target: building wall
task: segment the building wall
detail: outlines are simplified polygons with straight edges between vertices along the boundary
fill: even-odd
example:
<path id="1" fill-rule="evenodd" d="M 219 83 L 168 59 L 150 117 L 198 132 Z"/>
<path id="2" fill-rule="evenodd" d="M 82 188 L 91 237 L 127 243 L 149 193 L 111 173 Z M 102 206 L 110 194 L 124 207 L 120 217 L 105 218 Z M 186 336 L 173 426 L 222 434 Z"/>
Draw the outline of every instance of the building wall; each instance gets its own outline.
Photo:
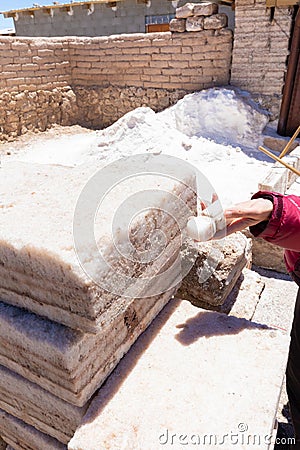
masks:
<path id="1" fill-rule="evenodd" d="M 71 82 L 71 68 L 67 41 L 63 42 L 59 39 L 22 39 L 11 37 L 1 37 L 0 42 L 0 140 L 12 139 L 30 130 L 44 130 L 55 123 L 68 124 L 76 123 L 77 117 L 77 111 L 76 98 L 70 86 Z"/>
<path id="2" fill-rule="evenodd" d="M 80 99 L 90 98 L 97 99 L 95 108 L 89 108 L 87 103 L 84 114 L 80 118 L 81 123 L 85 125 L 91 122 L 93 126 L 108 125 L 112 117 L 119 117 L 132 108 L 143 105 L 147 105 L 156 109 L 161 109 L 178 100 L 178 95 L 173 92 L 180 90 L 182 96 L 187 92 L 214 86 L 229 84 L 229 76 L 232 42 L 232 31 L 224 29 L 219 31 L 209 30 L 196 33 L 155 33 L 139 35 L 126 35 L 109 38 L 75 39 L 70 42 L 70 50 L 72 66 L 72 77 L 75 90 Z M 126 87 L 139 88 L 137 98 L 132 94 L 132 90 Z M 154 90 L 159 90 L 159 95 L 152 95 Z M 107 98 L 106 92 L 111 93 Z"/>
<path id="3" fill-rule="evenodd" d="M 274 116 L 278 115 L 279 108 L 286 70 L 286 65 L 292 20 L 292 9 L 285 7 L 277 8 L 273 9 L 274 15 L 273 21 L 271 15 L 271 8 L 266 8 L 265 0 L 236 0 L 235 17 L 235 24 L 233 57 L 231 75 L 231 84 L 247 90 L 256 95 L 262 104 L 273 112 Z"/>
<path id="4" fill-rule="evenodd" d="M 124 33 L 134 33 L 145 32 L 145 16 L 154 15 L 175 14 L 175 8 L 170 0 L 151 0 L 148 7 L 145 3 L 140 3 L 135 0 L 117 1 L 116 11 L 108 4 L 94 4 L 94 12 L 88 15 L 87 6 L 73 6 L 73 15 L 68 15 L 66 8 L 60 8 L 52 9 L 53 13 L 53 17 L 45 10 L 40 10 L 34 11 L 34 17 L 20 11 L 18 20 L 15 21 L 16 35 L 21 36 L 100 36 Z M 184 1 L 180 0 L 178 4 Z"/>
<path id="5" fill-rule="evenodd" d="M 52 38 L 0 38 L 0 140 L 12 139 L 28 130 L 44 130 L 55 123 L 66 125 L 78 123 L 86 126 L 99 128 L 109 125 L 128 111 L 139 106 L 149 106 L 156 110 L 160 110 L 174 103 L 188 92 L 229 83 L 229 78 L 232 44 L 232 32 L 227 29 L 186 33 L 166 33 L 132 34 L 93 38 L 76 37 Z"/>

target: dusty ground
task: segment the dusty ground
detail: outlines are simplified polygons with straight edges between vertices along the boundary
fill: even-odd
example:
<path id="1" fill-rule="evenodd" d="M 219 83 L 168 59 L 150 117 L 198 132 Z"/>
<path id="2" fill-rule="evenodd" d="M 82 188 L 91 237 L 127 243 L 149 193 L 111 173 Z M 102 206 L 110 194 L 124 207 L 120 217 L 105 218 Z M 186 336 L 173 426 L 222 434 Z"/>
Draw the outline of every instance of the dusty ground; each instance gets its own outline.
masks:
<path id="1" fill-rule="evenodd" d="M 28 132 L 28 133 L 18 137 L 15 141 L 9 142 L 0 142 L 0 157 L 5 155 L 6 156 L 15 155 L 19 152 L 20 148 L 24 149 L 40 142 L 44 142 L 50 140 L 60 137 L 64 135 L 87 134 L 92 133 L 95 131 L 77 125 L 71 126 L 67 126 L 63 127 L 56 124 L 54 127 L 46 131 L 42 132 Z"/>

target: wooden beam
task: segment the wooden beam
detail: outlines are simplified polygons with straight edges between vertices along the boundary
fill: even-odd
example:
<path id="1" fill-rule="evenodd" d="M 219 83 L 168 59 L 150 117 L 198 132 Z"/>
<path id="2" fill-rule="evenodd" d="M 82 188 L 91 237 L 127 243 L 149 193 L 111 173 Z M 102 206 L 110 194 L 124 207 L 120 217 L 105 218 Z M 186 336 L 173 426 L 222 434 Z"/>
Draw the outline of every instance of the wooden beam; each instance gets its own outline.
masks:
<path id="1" fill-rule="evenodd" d="M 84 1 L 80 1 L 72 3 L 73 4 L 67 3 L 54 5 L 50 5 L 37 7 L 32 7 L 28 8 L 20 9 L 5 11 L 0 11 L 0 14 L 2 14 L 7 18 L 12 17 L 16 13 L 26 13 L 26 12 L 30 13 L 39 10 L 55 9 L 72 7 L 86 5 L 90 5 L 91 3 L 98 4 L 96 3 L 103 4 L 107 4 L 119 2 L 123 1 L 125 0 L 94 0 L 88 2 Z"/>

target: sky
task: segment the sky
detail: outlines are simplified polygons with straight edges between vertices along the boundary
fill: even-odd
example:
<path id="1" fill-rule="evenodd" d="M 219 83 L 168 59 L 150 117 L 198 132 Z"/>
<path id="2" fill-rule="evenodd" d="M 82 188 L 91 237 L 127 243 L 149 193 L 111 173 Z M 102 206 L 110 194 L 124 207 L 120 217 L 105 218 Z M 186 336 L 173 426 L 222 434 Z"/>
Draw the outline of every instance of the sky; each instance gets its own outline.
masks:
<path id="1" fill-rule="evenodd" d="M 0 0 L 0 11 L 6 11 L 16 9 L 24 8 L 33 6 L 33 3 L 36 3 L 40 5 L 47 5 L 52 4 L 52 0 Z M 0 16 L 0 29 L 9 28 L 13 27 L 13 20 L 11 19 L 4 19 L 3 15 L 1 13 Z M 69 3 L 69 0 L 62 0 L 61 3 Z"/>

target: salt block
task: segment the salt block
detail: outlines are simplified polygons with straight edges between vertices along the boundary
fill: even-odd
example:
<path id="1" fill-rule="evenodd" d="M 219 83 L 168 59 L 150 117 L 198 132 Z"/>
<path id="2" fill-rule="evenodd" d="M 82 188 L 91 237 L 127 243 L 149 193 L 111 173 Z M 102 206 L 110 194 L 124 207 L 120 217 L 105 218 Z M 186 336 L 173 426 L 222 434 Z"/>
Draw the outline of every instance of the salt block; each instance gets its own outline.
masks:
<path id="1" fill-rule="evenodd" d="M 194 16 L 210 16 L 218 13 L 218 4 L 213 2 L 208 2 L 202 1 L 204 2 L 199 3 L 194 6 L 194 11 L 193 9 Z"/>
<path id="2" fill-rule="evenodd" d="M 204 30 L 203 29 L 203 24 L 204 22 L 203 17 L 199 16 L 201 17 L 191 17 L 187 18 L 186 23 L 186 31 L 191 32 L 195 32 Z"/>
<path id="3" fill-rule="evenodd" d="M 7 444 L 5 442 L 1 437 L 0 435 L 0 450 L 6 450 L 6 448 Z"/>
<path id="4" fill-rule="evenodd" d="M 294 182 L 287 191 L 286 193 L 288 194 L 300 196 L 300 181 L 298 178 L 297 181 Z"/>
<path id="5" fill-rule="evenodd" d="M 198 257 L 193 267 L 183 281 L 178 293 L 179 297 L 190 301 L 195 305 L 205 307 L 222 305 L 225 300 L 233 288 L 242 271 L 251 258 L 251 241 L 246 238 L 242 233 L 236 233 L 221 240 L 195 244 L 194 245 L 198 252 Z"/>
<path id="6" fill-rule="evenodd" d="M 264 268 L 276 271 L 282 273 L 286 273 L 287 271 L 284 261 L 284 249 L 276 245 L 270 243 L 261 238 L 253 236 L 248 230 L 244 230 L 243 233 L 246 237 L 251 238 L 252 242 L 252 260 L 254 265 Z"/>
<path id="7" fill-rule="evenodd" d="M 195 5 L 194 3 L 186 3 L 186 4 L 178 8 L 176 8 L 176 18 L 180 19 L 182 18 L 186 18 L 194 15 L 193 14 L 193 13 Z"/>
<path id="8" fill-rule="evenodd" d="M 280 331 L 243 319 L 197 308 L 185 301 L 173 300 L 162 312 L 124 358 L 94 399 L 85 417 L 68 446 L 68 450 L 90 450 L 124 448 L 151 450 L 162 446 L 167 449 L 178 448 L 185 444 L 189 449 L 196 444 L 203 449 L 220 448 L 245 450 L 249 448 L 249 439 L 260 439 L 259 448 L 266 450 L 269 446 L 287 357 L 289 337 Z"/>
<path id="9" fill-rule="evenodd" d="M 16 450 L 67 450 L 66 446 L 55 439 L 45 434 L 40 432 L 33 427 L 27 424 L 21 420 L 16 418 L 2 410 L 0 410 L 0 432 L 6 442 Z"/>
<path id="10" fill-rule="evenodd" d="M 228 296 L 223 305 L 222 304 L 218 311 L 249 320 L 251 320 L 254 314 L 261 297 L 265 284 L 260 275 L 252 270 L 244 268 L 233 289 Z"/>
<path id="11" fill-rule="evenodd" d="M 263 323 L 271 327 L 280 329 L 289 334 L 292 326 L 294 309 L 298 288 L 296 284 L 289 276 L 285 275 L 273 274 L 266 270 L 261 270 L 261 276 L 264 282 L 265 286 L 260 299 L 253 316 L 253 321 Z"/>
<path id="12" fill-rule="evenodd" d="M 186 27 L 186 23 L 185 19 L 175 19 L 177 18 L 170 20 L 170 31 L 173 32 L 185 32 L 186 30 L 185 25 Z"/>
<path id="13" fill-rule="evenodd" d="M 228 19 L 227 15 L 223 13 L 218 13 L 220 14 L 215 14 L 211 16 L 207 17 L 204 18 L 204 29 L 209 30 L 207 29 L 212 29 L 216 30 L 218 29 L 225 28 L 226 27 L 228 23 Z"/>
<path id="14" fill-rule="evenodd" d="M 0 302 L 0 364 L 8 368 L 64 400 L 80 407 L 85 405 L 95 391 L 99 387 L 133 343 L 165 305 L 177 290 L 173 289 L 162 295 L 151 298 L 141 299 L 136 299 L 101 331 L 97 335 L 80 332 L 48 320 L 22 309 L 11 306 Z"/>
<path id="15" fill-rule="evenodd" d="M 195 175 L 192 168 L 178 167 L 178 177 L 152 175 L 153 164 L 159 165 L 162 172 L 170 170 L 160 160 L 156 163 L 151 155 L 141 155 L 143 170 L 151 172 L 149 176 L 123 178 L 129 164 L 125 157 L 110 175 L 101 175 L 104 164 L 95 162 L 73 168 L 16 162 L 6 163 L 1 169 L 0 189 L 1 193 L 0 287 L 0 297 L 6 302 L 29 310 L 75 329 L 96 333 L 105 324 L 112 320 L 134 298 L 143 296 L 147 291 L 149 296 L 165 291 L 173 280 L 168 276 L 160 277 L 162 285 L 152 295 L 153 279 L 168 263 L 175 251 L 180 252 L 180 233 L 195 206 Z M 163 247 L 157 237 L 155 249 L 147 251 L 152 236 L 156 236 L 158 231 L 162 233 L 165 241 Z M 103 199 L 95 193 L 98 188 L 107 192 Z M 88 185 L 91 191 L 87 198 L 81 196 L 86 191 Z M 132 163 L 130 170 L 134 172 L 141 170 Z M 149 193 L 138 201 L 135 195 Z M 152 251 L 158 251 L 164 249 L 151 259 Z M 176 265 L 177 276 L 180 276 L 180 265 Z M 115 189 L 109 189 L 115 178 Z M 86 241 L 89 235 L 96 237 Z M 86 218 L 91 218 L 88 227 Z M 93 202 L 95 207 L 88 211 Z M 147 208 L 143 208 L 146 200 Z"/>
<path id="16" fill-rule="evenodd" d="M 258 184 L 258 189 L 266 191 L 275 191 L 283 194 L 286 192 L 288 180 L 288 172 L 289 170 L 279 163 L 273 165 L 269 172 L 263 181 Z"/>
<path id="17" fill-rule="evenodd" d="M 280 163 L 276 162 L 271 168 L 265 179 L 261 182 L 258 186 L 260 190 L 275 191 L 284 194 L 298 178 L 297 174 L 285 167 Z M 292 167 L 300 171 L 300 147 L 296 146 L 294 150 L 286 156 L 281 159 Z"/>
<path id="18" fill-rule="evenodd" d="M 291 151 L 286 159 L 286 163 L 287 162 L 292 166 L 299 171 L 300 171 L 300 146 L 298 146 L 292 151 Z M 288 175 L 287 186 L 289 189 L 292 185 L 298 178 L 297 174 L 296 174 L 290 170 L 288 170 Z"/>
<path id="19" fill-rule="evenodd" d="M 80 423 L 89 405 L 89 402 L 80 408 L 62 400 L 46 391 L 37 385 L 29 381 L 5 367 L 0 366 L 0 408 L 10 414 L 22 420 L 26 423 L 33 426 L 38 430 L 55 438 L 66 445 L 73 435 L 77 427 Z"/>

